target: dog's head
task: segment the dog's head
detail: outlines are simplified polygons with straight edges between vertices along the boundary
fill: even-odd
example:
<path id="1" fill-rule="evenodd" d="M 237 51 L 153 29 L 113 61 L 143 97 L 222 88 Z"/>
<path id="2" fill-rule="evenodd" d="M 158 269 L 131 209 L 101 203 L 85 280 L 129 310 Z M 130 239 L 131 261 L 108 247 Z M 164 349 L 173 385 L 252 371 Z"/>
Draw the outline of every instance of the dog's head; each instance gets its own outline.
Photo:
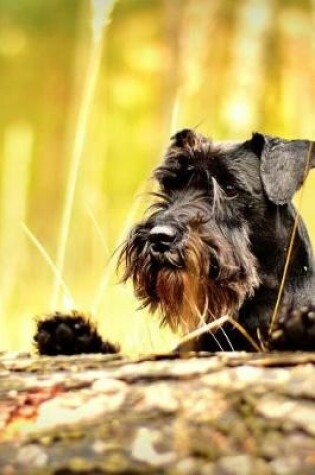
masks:
<path id="1" fill-rule="evenodd" d="M 211 318 L 216 318 L 226 314 L 234 315 L 245 299 L 253 294 L 260 281 L 259 270 L 251 236 L 260 229 L 263 236 L 265 223 L 278 206 L 288 203 L 305 178 L 314 158 L 314 152 L 308 163 L 308 150 L 310 145 L 309 141 L 287 141 L 255 133 L 250 140 L 240 143 L 215 143 L 194 131 L 186 129 L 175 135 L 162 163 L 153 174 L 159 185 L 159 192 L 155 195 L 156 201 L 149 209 L 149 216 L 131 230 L 120 257 L 120 261 L 125 267 L 124 279 L 132 278 L 137 297 L 153 311 L 159 307 L 165 322 L 174 328 L 190 331 Z"/>

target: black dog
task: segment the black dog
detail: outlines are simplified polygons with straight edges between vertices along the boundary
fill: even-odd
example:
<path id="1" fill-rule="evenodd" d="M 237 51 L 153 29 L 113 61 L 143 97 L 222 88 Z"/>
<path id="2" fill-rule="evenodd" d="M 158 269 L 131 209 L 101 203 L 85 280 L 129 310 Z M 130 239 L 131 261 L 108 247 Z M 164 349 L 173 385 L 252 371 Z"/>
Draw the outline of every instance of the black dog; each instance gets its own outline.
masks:
<path id="1" fill-rule="evenodd" d="M 149 217 L 132 229 L 120 257 L 120 263 L 125 266 L 124 280 L 132 279 L 137 297 L 152 311 L 159 309 L 165 324 L 186 333 L 225 315 L 235 320 L 258 345 L 272 349 L 315 350 L 315 284 L 313 256 L 306 229 L 299 218 L 280 302 L 272 330 L 270 328 L 286 263 L 290 240 L 297 216 L 290 199 L 302 184 L 310 168 L 315 166 L 314 144 L 306 140 L 285 140 L 256 133 L 249 140 L 239 143 L 215 143 L 192 130 L 186 129 L 176 134 L 165 156 L 164 163 L 155 170 L 154 176 L 159 185 L 156 201 L 151 207 Z M 192 348 L 196 350 L 253 350 L 252 343 L 232 323 L 228 323 L 214 333 L 207 333 L 194 340 Z M 39 348 L 42 353 L 40 332 L 36 336 Z"/>

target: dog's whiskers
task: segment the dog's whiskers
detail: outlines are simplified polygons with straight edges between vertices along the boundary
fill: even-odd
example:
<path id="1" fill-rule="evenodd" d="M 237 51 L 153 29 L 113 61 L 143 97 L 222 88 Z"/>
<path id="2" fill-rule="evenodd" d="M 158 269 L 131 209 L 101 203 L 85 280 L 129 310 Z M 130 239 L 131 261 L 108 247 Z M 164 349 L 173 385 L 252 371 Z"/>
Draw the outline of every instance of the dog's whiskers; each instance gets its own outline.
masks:
<path id="1" fill-rule="evenodd" d="M 206 320 L 206 316 L 211 317 L 212 321 L 214 321 L 215 317 L 209 313 L 208 306 L 208 297 L 206 297 L 204 309 L 200 319 L 204 327 L 204 324 L 205 326 L 207 322 Z M 224 326 L 220 326 L 219 328 L 225 337 L 232 351 L 234 351 L 234 350 L 233 346 L 224 329 Z M 224 351 L 223 347 L 218 339 L 215 335 L 215 333 L 210 330 L 207 332 L 210 333 L 212 337 L 217 344 L 221 351 Z M 200 313 L 198 309 L 196 307 L 196 311 Z"/>
<path id="2" fill-rule="evenodd" d="M 206 318 L 206 317 L 208 313 L 208 298 L 206 295 L 205 302 L 203 311 L 202 314 L 194 302 L 194 310 L 200 321 L 200 326 L 197 327 L 199 328 L 203 328 L 207 325 Z M 210 327 L 207 332 L 212 338 L 215 342 L 220 350 L 220 351 L 224 351 L 222 346 L 220 342 L 215 335 L 215 333 L 211 331 Z M 184 297 L 187 299 L 186 295 L 184 293 Z M 213 316 L 212 319 L 214 320 Z"/>
<path id="3" fill-rule="evenodd" d="M 212 321 L 216 318 L 212 315 L 211 315 L 208 309 L 208 297 L 206 296 L 204 309 L 202 314 L 201 317 L 201 321 L 203 325 L 206 325 L 207 321 L 206 320 L 206 316 L 211 317 Z M 224 325 L 219 328 L 223 334 L 230 347 L 233 352 L 235 351 L 233 346 L 225 330 Z M 213 332 L 209 331 L 216 342 L 222 351 L 223 351 L 222 345 L 220 343 Z M 199 313 L 198 309 L 196 309 Z"/>
<path id="4" fill-rule="evenodd" d="M 214 322 L 215 318 L 214 316 L 209 314 L 208 305 L 208 297 L 206 296 L 204 308 L 202 315 L 197 307 L 196 306 L 196 311 L 199 316 L 200 314 L 200 320 L 202 324 L 204 327 L 207 323 L 207 316 L 209 319 L 209 315 Z M 216 336 L 214 332 L 209 329 L 208 332 L 214 340 L 222 352 L 224 350 L 219 340 Z M 233 347 L 230 341 L 227 336 L 223 326 L 218 327 L 224 334 L 229 344 L 233 351 Z"/>
<path id="5" fill-rule="evenodd" d="M 226 340 L 232 351 L 233 353 L 235 350 L 230 339 L 229 338 L 224 328 L 224 326 L 222 326 L 221 325 L 220 330 L 224 336 Z"/>
<path id="6" fill-rule="evenodd" d="M 213 188 L 213 200 L 212 211 L 214 216 L 215 214 L 216 208 L 219 206 L 221 194 L 220 192 L 220 188 L 215 178 L 213 177 L 211 177 Z"/>
<path id="7" fill-rule="evenodd" d="M 202 314 L 194 302 L 193 304 L 192 304 L 185 293 L 184 292 L 184 297 L 190 306 L 193 306 L 192 310 L 194 311 L 199 319 L 201 325 L 197 327 L 200 328 L 204 328 L 207 326 L 206 321 L 206 316 L 208 312 L 208 299 L 206 296 L 204 308 Z M 207 332 L 213 339 L 217 345 L 220 350 L 220 351 L 224 351 L 222 346 L 219 341 L 211 330 L 210 327 L 207 331 Z M 187 337 L 193 333 L 195 332 L 190 332 L 185 336 Z"/>

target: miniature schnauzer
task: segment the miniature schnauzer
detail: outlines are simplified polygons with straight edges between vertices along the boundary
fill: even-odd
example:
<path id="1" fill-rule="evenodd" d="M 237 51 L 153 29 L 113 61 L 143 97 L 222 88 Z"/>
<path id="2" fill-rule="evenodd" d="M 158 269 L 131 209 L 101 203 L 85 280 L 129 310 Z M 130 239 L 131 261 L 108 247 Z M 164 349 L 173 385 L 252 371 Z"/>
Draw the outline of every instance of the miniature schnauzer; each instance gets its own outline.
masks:
<path id="1" fill-rule="evenodd" d="M 159 188 L 147 217 L 132 229 L 124 245 L 119 261 L 124 268 L 123 280 L 132 279 L 136 295 L 152 312 L 159 310 L 163 323 L 186 334 L 225 315 L 230 319 L 218 330 L 201 334 L 179 350 L 190 349 L 208 351 L 253 350 L 253 341 L 260 347 L 271 350 L 315 350 L 315 284 L 313 255 L 306 228 L 291 203 L 292 196 L 302 185 L 310 169 L 315 166 L 314 144 L 306 140 L 286 140 L 254 132 L 250 139 L 242 142 L 214 142 L 193 130 L 185 129 L 175 134 L 162 162 L 153 174 Z M 74 350 L 78 336 L 74 325 L 64 321 L 62 316 L 53 315 L 42 321 L 35 338 L 40 353 L 46 353 L 47 341 L 61 352 Z M 100 351 L 90 343 L 82 351 Z M 290 242 L 294 228 L 296 232 L 291 247 Z M 47 329 L 48 323 L 54 321 L 53 328 Z M 286 266 L 286 277 L 282 286 L 283 274 Z M 68 338 L 73 343 L 64 345 Z M 90 337 L 87 330 L 83 338 Z"/>

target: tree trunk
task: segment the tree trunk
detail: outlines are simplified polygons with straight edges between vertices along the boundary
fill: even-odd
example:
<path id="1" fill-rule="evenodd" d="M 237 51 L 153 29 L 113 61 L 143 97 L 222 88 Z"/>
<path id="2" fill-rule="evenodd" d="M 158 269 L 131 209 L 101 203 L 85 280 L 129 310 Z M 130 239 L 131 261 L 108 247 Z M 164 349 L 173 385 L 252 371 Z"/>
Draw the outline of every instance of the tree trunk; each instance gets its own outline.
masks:
<path id="1" fill-rule="evenodd" d="M 23 474 L 125 474 L 199 474 L 206 475 L 315 474 L 315 354 L 257 354 L 227 353 L 212 355 L 200 354 L 155 356 L 138 359 L 126 359 L 120 356 L 86 355 L 71 357 L 34 357 L 5 354 L 0 357 L 0 473 L 4 475 Z"/>

